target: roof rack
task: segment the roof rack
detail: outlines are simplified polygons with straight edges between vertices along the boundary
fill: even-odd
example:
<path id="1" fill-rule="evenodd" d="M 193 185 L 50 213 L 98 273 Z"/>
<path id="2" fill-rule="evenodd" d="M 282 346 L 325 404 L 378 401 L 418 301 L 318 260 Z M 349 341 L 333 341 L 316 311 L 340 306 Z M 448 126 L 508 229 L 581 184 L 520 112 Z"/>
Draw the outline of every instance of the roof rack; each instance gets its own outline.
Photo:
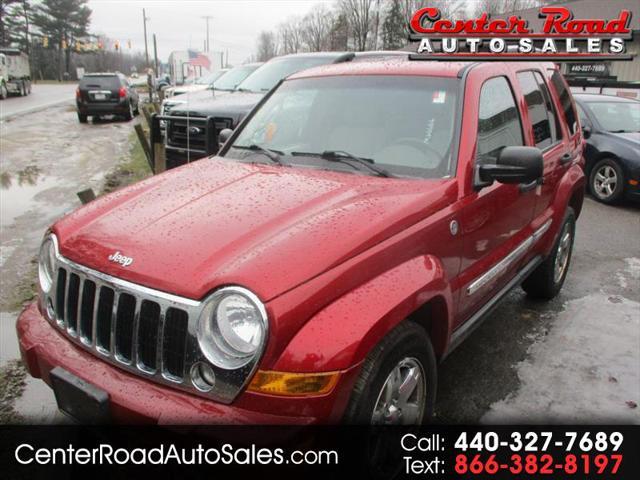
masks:
<path id="1" fill-rule="evenodd" d="M 339 56 L 335 59 L 333 63 L 340 63 L 352 61 L 355 57 L 355 53 L 353 52 L 349 52 Z"/>

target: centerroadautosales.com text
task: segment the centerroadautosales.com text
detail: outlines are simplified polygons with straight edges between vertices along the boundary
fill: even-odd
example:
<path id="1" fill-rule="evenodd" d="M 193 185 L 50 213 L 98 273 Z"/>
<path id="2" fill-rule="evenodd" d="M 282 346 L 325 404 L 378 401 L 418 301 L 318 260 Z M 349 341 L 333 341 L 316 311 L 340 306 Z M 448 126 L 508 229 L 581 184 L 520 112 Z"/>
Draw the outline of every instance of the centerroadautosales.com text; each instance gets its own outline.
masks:
<path id="1" fill-rule="evenodd" d="M 15 449 L 15 460 L 22 465 L 36 464 L 43 465 L 187 465 L 335 465 L 339 463 L 338 452 L 332 450 L 312 451 L 295 450 L 288 454 L 281 448 L 259 448 L 254 445 L 247 448 L 237 448 L 230 444 L 225 444 L 219 448 L 206 448 L 200 444 L 192 448 L 179 448 L 172 444 L 159 446 L 154 448 L 116 448 L 108 444 L 101 444 L 96 448 L 78 448 L 71 444 L 64 448 L 39 448 L 24 442 Z"/>

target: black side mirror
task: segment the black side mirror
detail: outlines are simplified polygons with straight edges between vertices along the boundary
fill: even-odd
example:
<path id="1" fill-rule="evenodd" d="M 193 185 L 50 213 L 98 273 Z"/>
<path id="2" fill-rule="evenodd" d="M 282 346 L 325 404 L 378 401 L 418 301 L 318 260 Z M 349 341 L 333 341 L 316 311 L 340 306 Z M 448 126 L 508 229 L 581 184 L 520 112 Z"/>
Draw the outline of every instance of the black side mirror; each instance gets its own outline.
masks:
<path id="1" fill-rule="evenodd" d="M 582 128 L 583 135 L 584 139 L 588 139 L 591 137 L 592 131 L 591 127 L 587 125 L 583 125 Z"/>
<path id="2" fill-rule="evenodd" d="M 222 148 L 222 147 L 231 136 L 233 134 L 233 130 L 228 128 L 226 128 L 221 130 L 218 134 L 218 139 L 219 147 Z"/>
<path id="3" fill-rule="evenodd" d="M 542 153 L 539 148 L 520 146 L 509 146 L 502 149 L 495 163 L 489 164 L 481 164 L 478 168 L 478 179 L 477 186 L 481 187 L 490 185 L 495 181 L 507 184 L 528 184 L 542 179 L 544 170 Z"/>

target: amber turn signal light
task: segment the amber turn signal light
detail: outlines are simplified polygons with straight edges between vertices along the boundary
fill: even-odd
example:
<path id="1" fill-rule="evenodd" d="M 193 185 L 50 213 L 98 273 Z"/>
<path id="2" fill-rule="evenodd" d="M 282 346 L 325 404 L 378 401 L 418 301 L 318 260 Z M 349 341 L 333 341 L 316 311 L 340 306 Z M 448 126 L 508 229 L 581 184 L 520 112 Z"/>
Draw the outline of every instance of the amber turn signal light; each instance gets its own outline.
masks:
<path id="1" fill-rule="evenodd" d="M 331 392 L 337 383 L 340 372 L 309 373 L 295 373 L 271 371 L 263 371 L 259 370 L 255 375 L 248 388 L 249 391 L 273 395 L 288 396 L 304 396 L 325 394 Z"/>

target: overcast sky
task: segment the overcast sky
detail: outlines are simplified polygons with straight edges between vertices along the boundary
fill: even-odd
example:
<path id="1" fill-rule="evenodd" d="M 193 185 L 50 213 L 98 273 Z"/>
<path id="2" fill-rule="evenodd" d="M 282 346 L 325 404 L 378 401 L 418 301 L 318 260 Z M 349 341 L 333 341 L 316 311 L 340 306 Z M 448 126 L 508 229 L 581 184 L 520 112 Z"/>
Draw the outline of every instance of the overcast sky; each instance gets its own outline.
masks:
<path id="1" fill-rule="evenodd" d="M 238 65 L 254 53 L 258 34 L 262 30 L 271 30 L 288 17 L 294 15 L 304 15 L 315 5 L 321 3 L 333 4 L 332 0 L 128 0 L 89 0 L 88 4 L 92 10 L 90 32 L 95 33 L 102 33 L 124 45 L 130 39 L 132 43 L 132 50 L 144 51 L 143 16 L 142 9 L 145 8 L 146 14 L 150 19 L 147 23 L 150 57 L 152 53 L 152 34 L 156 33 L 158 45 L 158 53 L 160 60 L 167 61 L 169 53 L 174 50 L 184 50 L 189 47 L 202 50 L 206 36 L 206 23 L 202 16 L 209 15 L 213 17 L 210 21 L 210 50 L 229 50 L 229 63 Z"/>

